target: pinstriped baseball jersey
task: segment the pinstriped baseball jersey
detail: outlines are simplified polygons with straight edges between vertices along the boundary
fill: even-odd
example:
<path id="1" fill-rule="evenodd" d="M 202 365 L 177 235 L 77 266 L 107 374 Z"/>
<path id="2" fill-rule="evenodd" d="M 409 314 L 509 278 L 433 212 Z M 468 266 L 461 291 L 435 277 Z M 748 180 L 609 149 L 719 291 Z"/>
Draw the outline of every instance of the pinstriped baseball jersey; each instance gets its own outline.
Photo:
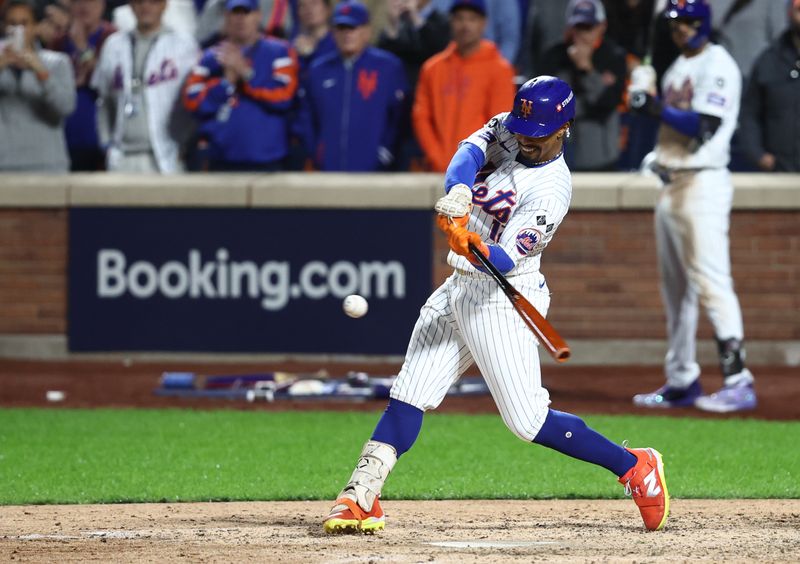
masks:
<path id="1" fill-rule="evenodd" d="M 451 252 L 447 261 L 457 269 L 428 299 L 414 328 L 404 363 L 390 393 L 391 397 L 424 410 L 437 408 L 449 388 L 474 362 L 482 373 L 507 427 L 523 440 L 533 441 L 548 414 L 549 392 L 542 387 L 537 342 L 496 282 L 489 275 L 475 269 L 469 261 Z M 514 136 L 500 123 L 505 114 L 500 114 L 466 140 L 480 148 L 486 156 L 486 164 L 473 188 L 473 208 L 468 226 L 488 243 L 501 245 L 516 264 L 507 274 L 515 287 L 545 316 L 551 298 L 544 277 L 539 271 L 541 253 L 556 231 L 567 211 L 571 197 L 571 177 L 562 155 L 538 166 L 527 166 L 517 161 L 518 148 Z"/>
<path id="2" fill-rule="evenodd" d="M 561 156 L 548 163 L 531 167 L 517 161 L 518 149 L 514 136 L 501 124 L 506 112 L 496 116 L 466 140 L 480 148 L 486 156 L 486 162 L 473 187 L 473 209 L 467 228 L 479 234 L 485 243 L 500 245 L 516 264 L 508 274 L 515 275 L 539 271 L 541 253 L 552 238 L 568 210 L 572 189 L 569 169 Z M 457 269 L 471 271 L 476 270 L 467 259 L 451 251 L 448 256 L 448 264 Z"/>

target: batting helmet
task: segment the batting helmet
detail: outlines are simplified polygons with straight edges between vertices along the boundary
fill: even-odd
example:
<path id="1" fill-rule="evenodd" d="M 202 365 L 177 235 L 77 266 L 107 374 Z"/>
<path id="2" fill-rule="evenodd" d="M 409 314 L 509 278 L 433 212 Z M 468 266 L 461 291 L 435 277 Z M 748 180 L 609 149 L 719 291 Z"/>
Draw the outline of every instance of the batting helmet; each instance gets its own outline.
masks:
<path id="1" fill-rule="evenodd" d="M 689 49 L 698 49 L 710 36 L 712 30 L 711 21 L 711 8 L 706 0 L 670 0 L 665 12 L 665 16 L 669 19 L 687 19 L 695 22 L 696 34 L 688 43 Z"/>
<path id="2" fill-rule="evenodd" d="M 524 83 L 515 95 L 513 108 L 503 121 L 504 126 L 513 133 L 524 135 L 530 137 L 545 137 L 550 135 L 574 118 L 575 114 L 575 101 L 573 93 L 569 85 L 560 79 L 550 76 L 539 76 Z"/>

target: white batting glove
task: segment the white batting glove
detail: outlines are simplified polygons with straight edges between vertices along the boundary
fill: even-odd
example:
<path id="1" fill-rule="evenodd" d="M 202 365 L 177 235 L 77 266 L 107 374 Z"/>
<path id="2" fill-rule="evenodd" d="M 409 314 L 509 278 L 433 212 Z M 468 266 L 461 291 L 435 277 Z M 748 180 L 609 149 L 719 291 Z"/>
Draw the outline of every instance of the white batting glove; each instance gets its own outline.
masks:
<path id="1" fill-rule="evenodd" d="M 643 91 L 651 95 L 655 95 L 657 91 L 656 86 L 656 82 L 657 76 L 654 68 L 650 65 L 638 65 L 631 73 L 631 79 L 628 88 L 628 93 L 639 91 Z"/>
<path id="2" fill-rule="evenodd" d="M 455 218 L 464 216 L 470 213 L 472 205 L 472 192 L 471 188 L 464 184 L 457 184 L 452 187 L 448 193 L 437 201 L 434 207 L 435 211 L 442 215 Z"/>

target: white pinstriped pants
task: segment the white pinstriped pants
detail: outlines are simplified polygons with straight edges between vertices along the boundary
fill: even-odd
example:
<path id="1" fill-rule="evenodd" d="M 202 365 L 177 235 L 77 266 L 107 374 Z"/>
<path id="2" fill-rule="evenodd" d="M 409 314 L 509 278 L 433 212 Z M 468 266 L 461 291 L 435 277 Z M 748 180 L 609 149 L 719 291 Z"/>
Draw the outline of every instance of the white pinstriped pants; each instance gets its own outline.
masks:
<path id="1" fill-rule="evenodd" d="M 424 411 L 438 407 L 450 387 L 475 362 L 489 388 L 506 426 L 516 435 L 526 441 L 533 441 L 546 418 L 550 401 L 548 391 L 542 387 L 538 343 L 497 284 L 488 274 L 455 272 L 427 300 L 415 325 L 403 366 L 390 392 L 390 397 L 412 405 Z M 510 278 L 511 282 L 534 306 L 542 315 L 546 315 L 550 300 L 549 291 L 543 277 L 539 272 Z"/>
<path id="2" fill-rule="evenodd" d="M 689 386 L 700 374 L 700 368 L 696 360 L 696 337 L 700 304 L 705 308 L 717 337 L 724 340 L 731 338 L 741 340 L 743 336 L 742 314 L 731 274 L 729 251 L 729 224 L 733 193 L 733 186 L 728 169 L 707 169 L 697 173 L 684 175 L 663 189 L 655 210 L 655 230 L 661 280 L 661 291 L 666 311 L 669 346 L 665 362 L 665 373 L 668 384 L 681 388 Z"/>

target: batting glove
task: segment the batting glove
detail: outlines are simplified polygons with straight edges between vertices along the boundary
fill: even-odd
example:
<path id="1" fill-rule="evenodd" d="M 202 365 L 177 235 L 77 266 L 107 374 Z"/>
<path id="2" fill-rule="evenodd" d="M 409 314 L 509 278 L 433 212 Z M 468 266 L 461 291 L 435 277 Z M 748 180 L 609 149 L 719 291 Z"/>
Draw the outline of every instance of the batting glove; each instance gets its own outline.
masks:
<path id="1" fill-rule="evenodd" d="M 451 218 L 441 215 L 437 215 L 437 224 L 442 231 L 448 236 L 448 245 L 455 253 L 465 257 L 472 262 L 477 261 L 469 249 L 469 243 L 475 245 L 485 256 L 489 256 L 489 249 L 478 234 L 465 228 L 468 218 L 464 216 L 457 218 Z"/>
<path id="2" fill-rule="evenodd" d="M 452 187 L 448 193 L 437 201 L 434 207 L 435 211 L 442 215 L 452 218 L 465 216 L 470 213 L 472 205 L 472 192 L 471 188 L 464 184 L 457 184 Z"/>

